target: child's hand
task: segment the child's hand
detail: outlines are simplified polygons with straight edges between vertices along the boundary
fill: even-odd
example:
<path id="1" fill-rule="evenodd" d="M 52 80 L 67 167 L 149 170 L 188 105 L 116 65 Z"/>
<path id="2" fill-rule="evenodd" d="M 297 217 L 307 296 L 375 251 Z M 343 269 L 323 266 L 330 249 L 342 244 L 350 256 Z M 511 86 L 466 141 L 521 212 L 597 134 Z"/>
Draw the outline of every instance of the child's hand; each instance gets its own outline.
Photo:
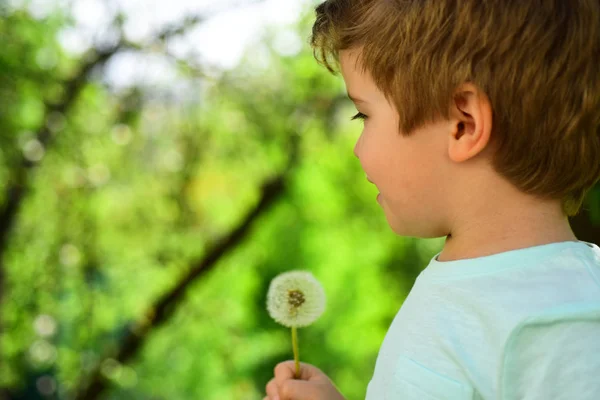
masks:
<path id="1" fill-rule="evenodd" d="M 266 386 L 267 397 L 262 400 L 345 400 L 333 383 L 323 372 L 313 365 L 301 362 L 300 365 L 300 379 L 294 379 L 295 365 L 294 360 L 278 363 L 274 370 L 275 376 Z"/>

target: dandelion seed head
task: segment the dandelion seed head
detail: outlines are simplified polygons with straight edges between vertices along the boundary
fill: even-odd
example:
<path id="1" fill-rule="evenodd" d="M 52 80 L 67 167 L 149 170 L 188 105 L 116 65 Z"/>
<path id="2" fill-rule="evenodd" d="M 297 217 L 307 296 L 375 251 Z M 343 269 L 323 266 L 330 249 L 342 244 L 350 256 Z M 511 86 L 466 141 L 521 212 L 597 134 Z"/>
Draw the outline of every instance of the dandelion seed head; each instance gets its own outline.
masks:
<path id="1" fill-rule="evenodd" d="M 293 307 L 300 307 L 305 301 L 304 295 L 302 291 L 298 290 L 288 290 L 288 303 Z"/>
<path id="2" fill-rule="evenodd" d="M 271 282 L 267 296 L 267 309 L 271 317 L 279 323 L 287 327 L 304 327 L 309 325 L 316 321 L 324 312 L 326 300 L 324 290 L 320 283 L 310 272 L 304 271 L 289 271 L 276 276 Z"/>

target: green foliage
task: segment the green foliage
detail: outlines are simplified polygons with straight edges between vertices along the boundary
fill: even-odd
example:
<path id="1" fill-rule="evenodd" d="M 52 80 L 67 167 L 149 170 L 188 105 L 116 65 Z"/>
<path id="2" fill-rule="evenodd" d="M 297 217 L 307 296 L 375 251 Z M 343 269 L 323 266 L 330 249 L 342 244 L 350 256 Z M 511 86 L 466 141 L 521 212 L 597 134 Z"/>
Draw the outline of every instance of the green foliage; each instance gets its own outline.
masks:
<path id="1" fill-rule="evenodd" d="M 124 92 L 111 91 L 91 74 L 73 104 L 63 112 L 48 112 L 65 100 L 66 82 L 74 77 L 87 56 L 68 57 L 56 42 L 56 33 L 70 22 L 60 14 L 38 21 L 21 10 L 0 18 L 0 92 L 0 180 L 3 194 L 28 145 L 45 125 L 52 131 L 52 140 L 28 174 L 29 184 L 1 264 L 6 276 L 0 314 L 2 319 L 0 387 L 21 398 L 40 398 L 40 376 L 55 380 L 57 398 L 68 398 L 98 365 L 111 383 L 104 399 L 260 399 L 277 363 L 292 357 L 290 332 L 270 319 L 265 306 L 268 283 L 277 274 L 292 269 L 309 269 L 324 284 L 329 302 L 325 313 L 315 325 L 300 331 L 300 357 L 327 372 L 349 400 L 363 398 L 384 334 L 422 267 L 441 247 L 441 240 L 415 240 L 393 236 L 352 151 L 360 126 L 349 121 L 352 110 L 341 81 L 316 64 L 306 43 L 296 55 L 280 55 L 270 34 L 255 47 L 240 66 L 212 81 L 196 79 L 186 66 L 177 77 L 197 96 L 185 102 L 164 101 L 152 87 L 136 87 Z M 229 251 L 214 268 L 191 286 L 166 324 L 152 331 L 137 357 L 123 365 L 111 358 L 135 320 L 140 320 L 159 296 L 169 292 L 207 251 L 235 228 L 260 197 L 261 183 L 281 172 L 287 164 L 292 138 L 299 138 L 299 161 L 288 177 L 285 193 L 271 210 L 256 221 L 242 245 Z M 288 28 L 305 43 L 311 20 L 305 16 L 297 27 Z M 594 218 L 600 220 L 598 190 L 590 196 Z M 253 55 L 264 54 L 261 63 Z"/>
<path id="2" fill-rule="evenodd" d="M 600 183 L 598 183 L 589 193 L 586 200 L 584 207 L 589 210 L 589 216 L 591 220 L 596 226 L 600 226 Z"/>

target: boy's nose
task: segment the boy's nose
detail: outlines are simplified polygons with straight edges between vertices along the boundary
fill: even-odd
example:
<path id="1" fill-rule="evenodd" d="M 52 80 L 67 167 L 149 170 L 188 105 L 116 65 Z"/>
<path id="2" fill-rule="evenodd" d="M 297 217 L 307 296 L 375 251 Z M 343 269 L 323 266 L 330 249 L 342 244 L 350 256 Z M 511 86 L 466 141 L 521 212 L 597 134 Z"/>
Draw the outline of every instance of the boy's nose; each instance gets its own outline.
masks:
<path id="1" fill-rule="evenodd" d="M 354 154 L 357 158 L 361 158 L 359 156 L 359 148 L 362 136 L 362 134 L 358 139 L 354 147 L 354 151 L 353 149 Z"/>

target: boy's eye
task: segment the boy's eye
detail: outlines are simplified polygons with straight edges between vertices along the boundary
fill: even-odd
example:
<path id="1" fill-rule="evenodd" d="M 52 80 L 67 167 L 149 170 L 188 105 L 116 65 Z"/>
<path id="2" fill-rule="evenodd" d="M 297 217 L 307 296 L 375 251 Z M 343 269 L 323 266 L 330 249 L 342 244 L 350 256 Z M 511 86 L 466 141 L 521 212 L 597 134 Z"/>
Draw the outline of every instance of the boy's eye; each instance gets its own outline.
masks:
<path id="1" fill-rule="evenodd" d="M 360 112 L 359 112 L 350 119 L 353 120 L 359 119 L 363 120 L 367 119 L 367 116 L 364 114 Z"/>

